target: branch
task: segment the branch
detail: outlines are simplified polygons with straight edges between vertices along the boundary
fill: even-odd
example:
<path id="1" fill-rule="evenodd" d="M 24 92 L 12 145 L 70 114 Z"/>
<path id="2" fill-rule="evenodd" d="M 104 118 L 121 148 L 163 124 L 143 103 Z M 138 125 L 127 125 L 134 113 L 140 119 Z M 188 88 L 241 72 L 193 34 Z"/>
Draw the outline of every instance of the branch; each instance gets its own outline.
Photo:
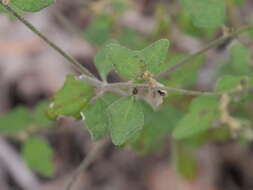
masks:
<path id="1" fill-rule="evenodd" d="M 34 26 L 19 14 L 16 11 L 6 4 L 5 4 L 0 0 L 0 5 L 4 7 L 7 11 L 15 17 L 25 25 L 34 33 L 38 36 L 44 41 L 61 55 L 72 64 L 72 65 L 77 71 L 87 75 L 95 78 L 93 74 L 90 72 L 84 67 L 75 59 L 71 56 L 69 55 L 63 50 L 58 46 L 51 41 L 44 35 L 35 28 L 35 26 Z"/>
<path id="2" fill-rule="evenodd" d="M 105 146 L 109 144 L 109 140 L 107 138 L 102 141 L 98 142 L 85 158 L 81 163 L 77 169 L 75 171 L 70 181 L 65 189 L 66 190 L 71 190 L 73 188 L 74 184 L 76 181 L 78 177 L 83 171 L 87 169 L 96 158 L 101 151 L 103 150 Z"/>
<path id="3" fill-rule="evenodd" d="M 162 72 L 158 75 L 155 78 L 158 80 L 166 78 L 175 70 L 186 64 L 191 63 L 190 61 L 200 55 L 201 55 L 207 51 L 215 47 L 216 47 L 221 44 L 225 41 L 231 38 L 233 38 L 242 33 L 252 28 L 253 28 L 253 24 L 252 24 L 245 26 L 240 28 L 240 29 L 234 31 L 211 42 L 209 44 L 198 51 L 180 61 L 180 62 L 170 67 L 166 70 Z"/>

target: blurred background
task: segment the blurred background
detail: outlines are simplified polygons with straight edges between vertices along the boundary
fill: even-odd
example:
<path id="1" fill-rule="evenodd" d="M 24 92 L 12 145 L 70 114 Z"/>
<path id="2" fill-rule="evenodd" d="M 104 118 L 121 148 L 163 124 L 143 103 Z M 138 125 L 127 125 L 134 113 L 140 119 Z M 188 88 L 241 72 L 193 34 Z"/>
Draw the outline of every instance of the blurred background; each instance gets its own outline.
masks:
<path id="1" fill-rule="evenodd" d="M 66 60 L 42 41 L 21 23 L 9 15 L 2 13 L 0 17 L 0 164 L 0 190 L 64 190 L 75 170 L 94 145 L 87 130 L 83 126 L 82 122 L 69 118 L 61 118 L 55 122 L 49 120 L 42 115 L 44 108 L 48 106 L 51 97 L 63 85 L 66 74 L 77 74 Z M 226 26 L 217 28 L 199 28 L 194 25 L 189 16 L 177 0 L 57 0 L 55 4 L 39 12 L 30 14 L 23 14 L 26 18 L 50 39 L 67 52 L 75 57 L 82 64 L 98 76 L 97 71 L 93 64 L 93 60 L 96 53 L 104 44 L 111 40 L 116 40 L 126 47 L 133 49 L 140 49 L 161 38 L 167 38 L 171 41 L 169 55 L 177 60 L 177 55 L 183 55 L 195 52 L 212 40 L 223 35 L 226 27 L 237 28 L 253 20 L 253 0 L 227 0 Z M 205 143 L 194 151 L 194 158 L 187 154 L 182 154 L 180 163 L 183 176 L 175 172 L 175 163 L 172 156 L 171 144 L 168 135 L 145 144 L 150 146 L 152 150 L 139 148 L 135 151 L 131 148 L 117 148 L 110 144 L 106 145 L 98 156 L 86 171 L 82 172 L 72 190 L 167 190 L 171 189 L 186 190 L 253 190 L 253 150 L 250 142 L 240 142 L 232 140 Z M 242 54 L 250 57 L 253 46 L 252 39 L 253 31 L 236 39 L 227 41 L 218 47 L 207 52 L 204 59 L 200 59 L 201 67 L 189 67 L 189 73 L 178 73 L 178 78 L 171 85 L 175 87 L 185 87 L 197 90 L 212 90 L 214 82 L 221 73 L 233 73 L 226 64 L 230 59 L 230 50 L 231 44 L 240 42 L 246 49 Z M 183 107 L 182 96 L 172 103 L 179 107 Z M 247 114 L 252 116 L 252 102 L 247 102 Z M 113 74 L 108 80 L 117 81 Z M 177 81 L 184 82 L 184 85 L 178 85 Z M 183 102 L 190 101 L 185 96 Z"/>

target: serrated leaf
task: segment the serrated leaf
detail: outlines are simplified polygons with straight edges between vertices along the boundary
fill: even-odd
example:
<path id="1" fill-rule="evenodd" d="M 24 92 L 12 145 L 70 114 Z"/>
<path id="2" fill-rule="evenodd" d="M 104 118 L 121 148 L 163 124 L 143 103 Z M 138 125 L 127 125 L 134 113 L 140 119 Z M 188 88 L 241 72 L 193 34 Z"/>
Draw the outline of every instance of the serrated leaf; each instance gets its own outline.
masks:
<path id="1" fill-rule="evenodd" d="M 84 113 L 85 117 L 85 118 L 84 122 L 87 128 L 88 128 L 92 138 L 92 140 L 98 140 L 105 136 L 108 132 L 108 123 L 107 106 L 106 102 L 101 98 L 94 103 L 90 103 L 82 112 Z"/>
<path id="2" fill-rule="evenodd" d="M 218 114 L 218 110 L 219 102 L 217 97 L 200 96 L 194 99 L 191 104 L 189 113 L 188 113 L 181 119 L 173 132 L 173 137 L 177 139 L 182 139 L 186 138 L 191 137 L 205 131 L 211 127 L 212 125 L 212 121 L 216 118 Z"/>
<path id="3" fill-rule="evenodd" d="M 23 158 L 29 167 L 39 173 L 43 175 L 48 177 L 53 176 L 54 172 L 53 157 L 53 150 L 51 146 L 50 146 L 48 142 L 41 138 L 31 137 L 25 141 L 25 143 L 22 148 L 22 154 Z"/>
<path id="4" fill-rule="evenodd" d="M 236 89 L 240 84 L 241 86 L 241 82 L 245 80 L 248 77 L 242 76 L 236 76 L 230 75 L 226 75 L 224 76 L 218 80 L 216 84 L 215 91 L 220 92 L 224 92 L 229 90 Z"/>
<path id="5" fill-rule="evenodd" d="M 80 112 L 84 107 L 88 105 L 88 102 L 94 94 L 94 89 L 90 86 L 89 86 L 82 81 L 78 80 L 73 76 L 69 75 L 70 76 L 67 76 L 63 87 L 53 96 L 53 101 L 49 109 L 48 110 L 48 116 L 53 119 L 54 119 L 58 116 L 62 115 L 66 116 L 70 116 L 79 118 L 80 116 Z"/>
<path id="6" fill-rule="evenodd" d="M 129 49 L 120 45 L 121 44 L 112 43 L 107 46 L 109 48 L 108 53 L 108 58 L 110 61 L 112 65 L 114 65 L 115 68 L 118 73 L 125 78 L 129 79 L 130 78 L 131 79 L 135 77 L 139 74 L 140 74 L 141 68 L 138 57 L 136 54 L 136 52 Z"/>
<path id="7" fill-rule="evenodd" d="M 132 137 L 133 137 L 143 128 L 144 122 L 144 115 L 140 105 L 138 101 L 134 100 L 134 98 L 132 97 L 123 97 L 112 104 L 107 108 L 109 119 L 109 125 L 111 133 L 112 138 L 112 142 L 116 145 L 122 145 L 128 140 Z"/>
<path id="8" fill-rule="evenodd" d="M 24 107 L 19 107 L 17 108 L 11 112 L 4 114 L 0 116 L 0 132 L 1 134 L 10 135 L 17 133 L 28 128 L 33 124 L 33 118 L 31 112 L 29 112 L 29 110 Z"/>
<path id="9" fill-rule="evenodd" d="M 232 67 L 237 73 L 244 74 L 250 74 L 252 72 L 252 68 L 250 68 L 250 63 L 251 57 L 250 50 L 246 47 L 240 44 L 237 44 L 233 46 L 230 51 L 231 61 Z"/>
<path id="10" fill-rule="evenodd" d="M 192 20 L 194 24 L 195 25 L 199 27 L 210 28 L 215 28 L 219 27 L 223 25 L 225 20 L 225 4 L 224 0 L 181 0 L 182 6 L 183 6 L 185 11 L 191 15 Z"/>
<path id="11" fill-rule="evenodd" d="M 169 45 L 169 40 L 165 39 L 162 39 L 157 41 L 140 51 L 139 52 L 140 59 L 143 61 L 145 66 L 147 70 L 155 74 L 157 74 L 160 72 L 161 72 L 162 67 L 161 67 L 162 65 L 165 61 L 167 57 Z"/>
<path id="12" fill-rule="evenodd" d="M 49 6 L 54 3 L 54 0 L 11 0 L 11 4 L 15 5 L 18 8 L 23 11 L 28 12 L 36 12 L 41 10 Z"/>
<path id="13" fill-rule="evenodd" d="M 113 22 L 112 17 L 102 15 L 97 17 L 93 20 L 92 21 L 89 26 L 85 29 L 84 34 L 85 39 L 87 39 L 91 44 L 98 45 L 103 45 L 110 37 L 110 35 L 112 31 L 112 26 Z"/>

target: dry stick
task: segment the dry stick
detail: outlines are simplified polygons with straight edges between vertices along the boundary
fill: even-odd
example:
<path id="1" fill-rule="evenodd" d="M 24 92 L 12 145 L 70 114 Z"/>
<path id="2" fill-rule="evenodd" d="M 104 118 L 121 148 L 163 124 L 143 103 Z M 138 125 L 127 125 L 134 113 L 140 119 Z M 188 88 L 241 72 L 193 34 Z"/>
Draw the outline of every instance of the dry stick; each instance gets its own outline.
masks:
<path id="1" fill-rule="evenodd" d="M 178 68 L 179 68 L 184 65 L 190 63 L 191 60 L 198 56 L 215 47 L 216 47 L 225 41 L 230 38 L 232 38 L 252 28 L 253 28 L 253 24 L 249 24 L 251 25 L 244 26 L 239 29 L 234 31 L 227 35 L 219 38 L 211 42 L 205 47 L 204 47 L 198 51 L 180 61 L 180 62 L 174 65 L 166 70 L 162 72 L 158 75 L 155 78 L 158 80 L 167 78 L 172 72 Z"/>
<path id="2" fill-rule="evenodd" d="M 103 150 L 105 146 L 109 144 L 109 140 L 107 138 L 101 141 L 96 144 L 95 145 L 89 153 L 84 159 L 79 166 L 75 171 L 72 177 L 65 190 L 71 190 L 77 179 L 80 174 L 90 166 L 90 165 L 95 159 L 98 155 Z"/>
<path id="3" fill-rule="evenodd" d="M 91 77 L 95 78 L 93 74 L 90 72 L 84 67 L 75 59 L 71 56 L 69 55 L 59 47 L 51 41 L 44 35 L 40 32 L 29 22 L 25 19 L 19 14 L 9 6 L 5 4 L 0 0 L 0 5 L 1 5 L 10 13 L 14 16 L 25 25 L 33 32 L 36 34 L 50 46 L 66 59 L 68 60 L 77 71 L 87 75 L 90 77 Z"/>

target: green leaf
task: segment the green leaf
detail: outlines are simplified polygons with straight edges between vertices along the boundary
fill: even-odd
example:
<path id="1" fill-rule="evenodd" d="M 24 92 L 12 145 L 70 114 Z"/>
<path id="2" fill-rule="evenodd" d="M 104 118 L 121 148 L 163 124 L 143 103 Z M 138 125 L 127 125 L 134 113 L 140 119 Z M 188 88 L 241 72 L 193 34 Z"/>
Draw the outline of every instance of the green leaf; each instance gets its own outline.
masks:
<path id="1" fill-rule="evenodd" d="M 197 178 L 198 170 L 198 166 L 196 156 L 194 155 L 194 151 L 184 146 L 176 146 L 178 147 L 176 151 L 176 167 L 179 174 L 183 177 L 188 180 L 193 180 L 196 176 Z"/>
<path id="2" fill-rule="evenodd" d="M 49 6 L 53 3 L 54 3 L 54 0 L 11 0 L 11 4 L 12 4 L 21 10 L 27 12 L 36 12 L 41 10 Z"/>
<path id="3" fill-rule="evenodd" d="M 128 28 L 123 28 L 120 34 L 119 35 L 118 39 L 120 43 L 121 44 L 129 48 L 137 49 L 141 49 L 147 46 L 148 44 L 147 40 L 146 40 L 144 35 L 132 29 Z"/>
<path id="4" fill-rule="evenodd" d="M 110 52 L 111 51 L 109 46 L 107 44 L 104 48 L 99 51 L 95 57 L 95 64 L 99 71 L 100 75 L 105 82 L 107 77 L 108 74 L 114 67 L 111 61 L 109 56 Z"/>
<path id="5" fill-rule="evenodd" d="M 62 88 L 54 95 L 52 104 L 48 110 L 48 116 L 53 119 L 58 118 L 56 117 L 62 115 L 67 116 L 71 116 L 79 118 L 80 116 L 80 112 L 84 107 L 88 105 L 88 102 L 94 94 L 93 87 L 89 86 L 82 81 L 78 80 L 73 76 L 69 75 L 68 77 L 67 75 L 63 88 Z"/>
<path id="6" fill-rule="evenodd" d="M 103 45 L 110 37 L 112 30 L 112 26 L 113 22 L 112 17 L 106 16 L 102 15 L 104 16 L 99 16 L 94 19 L 86 29 L 84 32 L 84 36 L 91 44 L 98 45 Z"/>
<path id="7" fill-rule="evenodd" d="M 181 117 L 181 113 L 176 110 L 170 105 L 165 105 L 158 110 L 159 111 L 154 111 L 150 106 L 143 102 L 142 107 L 144 113 L 145 123 L 143 129 L 138 136 L 135 137 L 130 143 L 131 143 L 131 147 L 141 155 L 145 155 L 154 152 L 161 151 L 163 147 L 162 145 L 166 138 L 170 136 L 174 128 Z"/>
<path id="8" fill-rule="evenodd" d="M 194 84 L 197 79 L 198 75 L 198 71 L 205 61 L 203 56 L 199 56 L 194 59 L 188 64 L 186 64 L 176 70 L 172 73 L 171 74 L 169 79 L 161 83 L 165 84 L 166 86 L 175 87 L 187 87 L 193 84 Z M 167 68 L 172 66 L 178 63 L 183 59 L 189 55 L 182 54 L 178 54 L 180 55 L 172 56 L 171 57 L 166 65 Z"/>
<path id="9" fill-rule="evenodd" d="M 199 27 L 210 28 L 215 28 L 219 27 L 223 25 L 225 20 L 225 4 L 224 0 L 181 0 L 182 5 L 184 8 L 185 12 L 189 13 L 194 24 L 195 25 Z"/>
<path id="10" fill-rule="evenodd" d="M 31 112 L 29 112 L 29 110 L 24 107 L 19 107 L 17 108 L 11 112 L 4 114 L 0 116 L 0 132 L 1 134 L 10 135 L 20 132 L 29 128 L 33 122 L 33 120 Z"/>
<path id="11" fill-rule="evenodd" d="M 41 138 L 32 137 L 28 139 L 27 139 L 25 143 L 22 148 L 22 154 L 23 158 L 29 167 L 39 173 L 43 175 L 48 177 L 53 176 L 54 172 L 53 157 L 53 150 L 49 143 L 48 142 Z"/>
<path id="12" fill-rule="evenodd" d="M 192 18 L 191 15 L 184 11 L 181 11 L 178 15 L 177 21 L 179 28 L 180 26 L 181 31 L 184 31 L 184 33 L 191 35 L 198 38 L 213 39 L 215 34 L 217 33 L 217 28 L 202 28 L 195 26 L 196 25 L 192 22 Z"/>
<path id="13" fill-rule="evenodd" d="M 41 102 L 36 106 L 35 110 L 31 113 L 33 117 L 33 120 L 34 124 L 38 125 L 42 127 L 45 127 L 53 123 L 52 122 L 50 119 L 48 119 L 46 112 L 47 114 L 47 111 L 49 103 L 48 101 L 42 101 L 44 102 Z"/>
<path id="14" fill-rule="evenodd" d="M 186 138 L 191 137 L 207 130 L 212 126 L 212 122 L 218 115 L 218 110 L 219 102 L 217 97 L 200 96 L 194 99 L 191 104 L 189 113 L 186 114 L 179 122 L 177 126 L 173 132 L 173 137 L 177 139 L 182 139 Z"/>
<path id="15" fill-rule="evenodd" d="M 123 0 L 113 0 L 111 6 L 114 12 L 119 14 L 123 14 L 128 8 L 128 6 L 127 1 Z"/>
<path id="16" fill-rule="evenodd" d="M 155 74 L 157 74 L 163 70 L 160 69 L 162 69 L 161 65 L 164 63 L 167 57 L 169 45 L 169 41 L 166 39 L 163 39 L 159 40 L 150 45 L 139 52 L 139 57 L 140 55 L 141 60 L 143 60 L 147 70 Z"/>
<path id="17" fill-rule="evenodd" d="M 246 47 L 240 44 L 237 44 L 233 46 L 230 51 L 231 61 L 232 67 L 237 73 L 244 74 L 251 74 L 252 72 L 252 68 L 250 68 L 250 63 L 251 57 L 250 50 Z"/>
<path id="18" fill-rule="evenodd" d="M 132 137 L 136 135 L 143 127 L 144 123 L 144 115 L 141 106 L 138 101 L 134 100 L 134 98 L 132 97 L 124 97 L 116 101 L 108 107 L 109 125 L 111 133 L 112 138 L 112 142 L 116 145 L 122 145 L 128 140 Z"/>
<path id="19" fill-rule="evenodd" d="M 241 86 L 242 81 L 246 81 L 244 80 L 248 77 L 242 76 L 236 76 L 230 75 L 226 75 L 224 76 L 218 80 L 216 84 L 215 91 L 220 92 L 224 92 L 230 90 L 236 89 L 240 84 Z"/>
<path id="20" fill-rule="evenodd" d="M 4 114 L 0 116 L 0 133 L 4 135 L 14 135 L 17 133 L 23 132 L 24 131 L 28 131 L 36 127 L 49 127 L 52 122 L 52 121 L 48 119 L 45 113 L 46 107 L 47 109 L 48 104 L 47 102 L 43 102 L 36 106 L 35 110 L 32 111 L 24 107 L 18 107 L 11 111 L 11 112 Z"/>
<path id="21" fill-rule="evenodd" d="M 85 117 L 85 118 L 84 122 L 87 128 L 88 128 L 92 138 L 92 140 L 98 140 L 105 136 L 108 132 L 108 122 L 107 109 L 106 111 L 107 106 L 106 102 L 101 98 L 100 98 L 94 103 L 90 103 L 82 112 L 84 113 Z"/>
<path id="22" fill-rule="evenodd" d="M 112 65 L 114 65 L 115 68 L 118 73 L 125 78 L 129 79 L 130 78 L 131 79 L 137 76 L 141 71 L 141 66 L 139 62 L 138 55 L 137 57 L 136 51 L 133 51 L 127 48 L 115 43 L 112 43 L 107 46 L 109 48 L 108 53 L 108 58 L 110 61 Z"/>

